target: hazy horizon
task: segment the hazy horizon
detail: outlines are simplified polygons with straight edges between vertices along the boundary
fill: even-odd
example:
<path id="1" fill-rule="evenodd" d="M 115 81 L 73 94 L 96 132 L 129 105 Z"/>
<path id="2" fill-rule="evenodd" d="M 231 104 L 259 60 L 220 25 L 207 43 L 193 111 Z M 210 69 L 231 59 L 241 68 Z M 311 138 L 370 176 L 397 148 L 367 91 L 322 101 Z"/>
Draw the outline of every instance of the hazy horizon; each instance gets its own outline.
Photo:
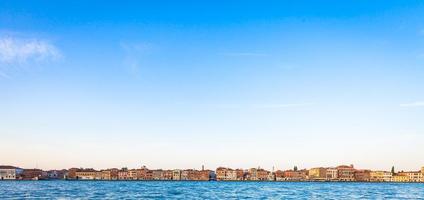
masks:
<path id="1" fill-rule="evenodd" d="M 73 167 L 90 167 L 97 168 L 122 167 L 137 168 L 143 165 L 152 168 L 215 168 L 219 166 L 238 168 L 261 167 L 265 168 L 288 169 L 295 165 L 301 168 L 354 164 L 356 168 L 410 170 L 417 170 L 424 165 L 424 1 L 230 1 L 173 2 L 163 1 L 121 1 L 115 4 L 98 1 L 68 1 L 2 1 L 0 9 L 0 163 L 28 168 L 59 169 Z"/>

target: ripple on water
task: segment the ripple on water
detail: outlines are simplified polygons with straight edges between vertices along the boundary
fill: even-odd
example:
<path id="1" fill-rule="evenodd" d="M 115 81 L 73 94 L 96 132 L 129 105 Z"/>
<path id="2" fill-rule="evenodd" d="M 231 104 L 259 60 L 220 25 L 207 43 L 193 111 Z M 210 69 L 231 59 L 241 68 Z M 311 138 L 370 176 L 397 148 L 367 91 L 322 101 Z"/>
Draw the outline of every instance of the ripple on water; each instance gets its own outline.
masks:
<path id="1" fill-rule="evenodd" d="M 424 184 L 416 183 L 323 183 L 297 182 L 193 182 L 189 181 L 185 182 L 159 181 L 108 181 L 0 181 L 0 195 L 1 199 L 23 199 L 27 198 L 44 199 L 141 199 L 167 199 L 171 198 L 176 199 L 424 199 Z"/>

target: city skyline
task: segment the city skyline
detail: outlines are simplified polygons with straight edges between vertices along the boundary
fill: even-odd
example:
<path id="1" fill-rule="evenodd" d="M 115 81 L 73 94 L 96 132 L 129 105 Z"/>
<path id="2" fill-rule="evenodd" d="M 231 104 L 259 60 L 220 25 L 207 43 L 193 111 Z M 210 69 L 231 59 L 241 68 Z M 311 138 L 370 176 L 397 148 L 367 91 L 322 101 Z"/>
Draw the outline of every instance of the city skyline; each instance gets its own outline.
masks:
<path id="1" fill-rule="evenodd" d="M 126 168 L 128 167 L 116 168 L 97 169 L 91 168 L 78 168 L 43 170 L 45 169 L 24 169 L 19 167 L 6 165 L 0 165 L 0 180 L 110 180 L 127 180 L 150 181 L 154 180 L 159 181 L 309 181 L 332 182 L 397 182 L 420 183 L 424 183 L 424 167 L 412 171 L 396 170 L 395 166 L 392 166 L 390 171 L 386 170 L 357 169 L 351 164 L 349 165 L 338 165 L 335 167 L 327 167 L 299 168 L 295 166 L 291 169 L 275 169 L 269 170 L 259 167 L 251 167 L 247 169 L 240 168 L 218 167 L 215 170 L 206 168 L 202 165 L 201 169 L 192 168 L 190 169 L 180 169 L 176 168 L 168 169 L 154 169 L 144 166 L 137 168 Z"/>
<path id="2" fill-rule="evenodd" d="M 95 168 L 122 167 L 136 168 L 145 163 L 154 168 L 187 168 L 204 165 L 215 169 L 220 166 L 278 168 L 332 166 L 338 163 L 355 164 L 358 168 L 379 169 L 393 165 L 400 169 L 413 170 L 424 164 L 424 31 L 424 2 L 412 0 L 400 1 L 265 1 L 234 1 L 170 2 L 124 1 L 117 3 L 75 1 L 69 2 L 15 0 L 2 2 L 0 13 L 0 163 L 28 168 L 59 169 L 71 166 L 90 166 Z"/>

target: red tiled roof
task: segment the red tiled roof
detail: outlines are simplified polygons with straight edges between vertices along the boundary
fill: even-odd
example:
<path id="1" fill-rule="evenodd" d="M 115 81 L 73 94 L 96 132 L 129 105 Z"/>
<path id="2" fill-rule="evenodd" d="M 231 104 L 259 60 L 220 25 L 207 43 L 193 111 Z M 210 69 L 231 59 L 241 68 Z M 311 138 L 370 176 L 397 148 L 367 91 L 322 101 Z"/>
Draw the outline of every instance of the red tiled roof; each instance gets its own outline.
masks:
<path id="1" fill-rule="evenodd" d="M 16 169 L 19 167 L 5 165 L 0 165 L 0 169 Z"/>

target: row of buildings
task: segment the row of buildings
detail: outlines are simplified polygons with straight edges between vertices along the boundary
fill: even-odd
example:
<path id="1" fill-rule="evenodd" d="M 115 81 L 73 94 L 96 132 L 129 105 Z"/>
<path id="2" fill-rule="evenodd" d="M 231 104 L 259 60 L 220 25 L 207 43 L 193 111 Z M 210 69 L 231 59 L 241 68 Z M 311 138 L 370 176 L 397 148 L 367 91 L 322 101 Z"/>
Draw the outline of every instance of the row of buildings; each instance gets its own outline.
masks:
<path id="1" fill-rule="evenodd" d="M 256 181 L 336 181 L 351 182 L 355 181 L 362 182 L 424 182 L 424 166 L 418 171 L 402 171 L 398 172 L 384 171 L 375 171 L 364 169 L 355 169 L 353 165 L 341 165 L 336 167 L 326 167 L 328 168 L 321 167 L 297 170 L 296 168 L 292 170 L 285 170 L 269 171 L 259 168 L 252 168 L 247 170 L 239 169 L 234 169 L 221 167 L 216 169 L 216 180 L 227 181 L 247 180 Z"/>
<path id="2" fill-rule="evenodd" d="M 202 166 L 202 170 L 190 169 L 176 169 L 172 170 L 150 169 L 144 166 L 138 169 L 116 168 L 97 170 L 90 168 L 74 168 L 59 170 L 54 170 L 44 171 L 40 169 L 23 169 L 18 167 L 10 166 L 0 165 L 0 180 L 39 180 L 56 179 L 79 180 L 176 180 L 207 181 L 211 180 L 224 181 L 336 181 L 351 182 L 355 181 L 368 182 L 424 182 L 424 167 L 416 171 L 402 171 L 394 172 L 394 169 L 388 171 L 361 169 L 355 169 L 353 165 L 342 165 L 335 167 L 320 167 L 308 169 L 302 169 L 298 170 L 296 166 L 290 170 L 276 170 L 269 171 L 261 168 L 239 169 L 233 169 L 225 167 L 218 167 L 215 171 L 206 169 Z"/>
<path id="3" fill-rule="evenodd" d="M 25 169 L 13 166 L 5 165 L 0 165 L 0 180 L 30 180 L 51 179 L 65 179 L 68 173 L 68 170 L 50 170 L 46 171 L 39 169 Z"/>
<path id="4" fill-rule="evenodd" d="M 213 179 L 214 173 L 212 170 L 205 170 L 202 166 L 202 170 L 189 169 L 183 170 L 176 169 L 174 170 L 164 170 L 160 169 L 150 170 L 144 166 L 138 169 L 129 169 L 125 168 L 119 169 L 115 168 L 100 170 L 89 169 L 79 168 L 72 168 L 68 170 L 67 179 L 90 180 L 186 180 L 203 181 L 207 181 Z"/>

